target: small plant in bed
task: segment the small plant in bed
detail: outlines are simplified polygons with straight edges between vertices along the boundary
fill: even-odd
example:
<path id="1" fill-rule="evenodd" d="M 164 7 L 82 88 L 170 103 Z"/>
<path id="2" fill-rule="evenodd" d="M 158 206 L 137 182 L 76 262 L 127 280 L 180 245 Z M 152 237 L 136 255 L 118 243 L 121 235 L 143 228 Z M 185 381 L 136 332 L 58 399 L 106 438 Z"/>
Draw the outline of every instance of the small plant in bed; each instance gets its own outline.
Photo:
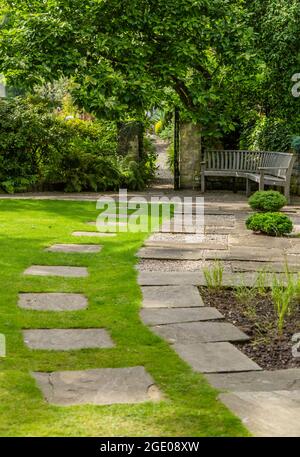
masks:
<path id="1" fill-rule="evenodd" d="M 246 225 L 247 229 L 254 231 L 253 232 L 266 234 L 272 236 L 281 236 L 286 235 L 292 232 L 293 228 L 293 224 L 290 218 L 286 215 L 281 213 L 275 212 L 271 212 L 269 213 L 256 213 L 250 216 L 246 221 Z"/>
<path id="2" fill-rule="evenodd" d="M 277 191 L 257 191 L 249 198 L 248 202 L 251 208 L 258 211 L 267 212 L 274 212 L 278 211 L 287 204 L 287 200 L 284 195 Z"/>
<path id="3" fill-rule="evenodd" d="M 271 370 L 289 368 L 300 368 L 300 359 L 295 358 L 292 352 L 294 335 L 300 332 L 300 308 L 299 303 L 300 281 L 299 277 L 287 273 L 286 277 L 273 274 L 269 278 L 271 283 L 270 287 L 265 286 L 262 295 L 262 277 L 254 283 L 254 287 L 247 287 L 243 281 L 234 288 L 222 288 L 201 287 L 200 292 L 205 305 L 216 307 L 224 316 L 226 321 L 231 323 L 238 327 L 250 337 L 249 341 L 237 344 L 238 348 L 247 355 L 264 369 Z"/>

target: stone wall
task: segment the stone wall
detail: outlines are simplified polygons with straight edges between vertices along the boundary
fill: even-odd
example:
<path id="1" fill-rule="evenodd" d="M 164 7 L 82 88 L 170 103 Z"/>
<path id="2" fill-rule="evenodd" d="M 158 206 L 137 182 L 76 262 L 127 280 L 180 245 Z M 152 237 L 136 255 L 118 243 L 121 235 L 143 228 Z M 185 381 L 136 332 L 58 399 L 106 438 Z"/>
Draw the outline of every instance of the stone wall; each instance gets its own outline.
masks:
<path id="1" fill-rule="evenodd" d="M 180 188 L 188 188 L 199 187 L 199 180 L 201 156 L 201 126 L 188 122 L 180 122 L 180 131 L 179 148 L 180 152 L 179 157 L 180 181 Z"/>

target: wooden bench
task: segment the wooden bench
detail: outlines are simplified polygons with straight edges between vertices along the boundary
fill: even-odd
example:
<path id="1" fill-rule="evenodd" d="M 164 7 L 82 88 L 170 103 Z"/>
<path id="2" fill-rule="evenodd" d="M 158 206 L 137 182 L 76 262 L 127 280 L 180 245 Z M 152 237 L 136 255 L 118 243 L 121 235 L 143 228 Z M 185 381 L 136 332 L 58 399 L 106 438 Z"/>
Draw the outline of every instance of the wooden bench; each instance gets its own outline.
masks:
<path id="1" fill-rule="evenodd" d="M 290 184 L 293 166 L 295 159 L 294 155 L 290 153 L 262 151 L 228 150 L 204 150 L 203 159 L 201 163 L 201 191 L 205 193 L 205 178 L 209 176 L 240 177 L 246 179 L 246 192 L 248 196 L 250 192 L 250 185 L 249 181 L 253 181 L 259 183 L 259 190 L 264 190 L 265 185 L 279 186 L 284 188 L 284 193 L 289 202 L 290 196 Z"/>

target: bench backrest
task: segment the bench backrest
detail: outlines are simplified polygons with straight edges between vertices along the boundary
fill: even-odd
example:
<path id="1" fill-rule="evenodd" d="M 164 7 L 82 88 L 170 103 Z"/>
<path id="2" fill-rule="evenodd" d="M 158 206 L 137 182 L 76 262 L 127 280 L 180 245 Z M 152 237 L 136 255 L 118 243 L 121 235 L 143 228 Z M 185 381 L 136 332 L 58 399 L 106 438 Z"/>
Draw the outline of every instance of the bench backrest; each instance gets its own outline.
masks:
<path id="1" fill-rule="evenodd" d="M 233 171 L 257 172 L 259 167 L 277 167 L 276 168 L 265 172 L 268 174 L 286 179 L 292 173 L 293 158 L 293 154 L 281 152 L 259 151 L 233 150 L 204 150 L 204 159 L 206 163 L 206 170 Z M 288 169 L 280 169 L 280 167 L 285 167 Z"/>

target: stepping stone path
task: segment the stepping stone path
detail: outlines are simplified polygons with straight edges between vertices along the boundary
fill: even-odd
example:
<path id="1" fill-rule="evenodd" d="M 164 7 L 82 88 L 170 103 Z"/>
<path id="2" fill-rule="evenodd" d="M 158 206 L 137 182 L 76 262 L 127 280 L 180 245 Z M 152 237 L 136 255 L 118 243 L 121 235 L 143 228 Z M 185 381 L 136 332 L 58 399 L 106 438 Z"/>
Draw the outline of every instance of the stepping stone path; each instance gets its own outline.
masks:
<path id="1" fill-rule="evenodd" d="M 89 370 L 46 373 L 32 373 L 45 398 L 49 403 L 64 406 L 70 405 L 89 404 L 102 405 L 118 403 L 138 403 L 146 401 L 156 401 L 163 398 L 150 375 L 141 367 L 133 367 L 129 368 L 109 368 Z M 95 329 L 91 328 L 81 329 L 59 328 L 61 329 L 29 329 L 23 330 L 24 343 L 31 349 L 36 350 L 68 351 L 73 350 L 111 348 L 115 346 L 109 335 L 105 329 Z M 19 308 L 42 311 L 73 311 L 85 309 L 88 305 L 86 297 L 81 294 L 67 293 L 19 293 Z M 25 270 L 24 275 L 75 277 L 88 277 L 88 271 L 86 267 L 33 265 Z M 57 244 L 45 249 L 50 252 L 79 253 L 87 253 L 91 254 L 100 252 L 103 246 L 86 244 Z M 73 232 L 74 236 L 102 237 L 107 236 L 116 236 L 116 233 L 82 232 Z"/>
<path id="2" fill-rule="evenodd" d="M 157 287 L 153 287 L 142 287 L 143 299 L 143 308 L 173 308 L 177 307 L 181 308 L 190 307 L 196 307 L 203 306 L 203 301 L 196 286 L 163 286 Z"/>
<path id="3" fill-rule="evenodd" d="M 132 367 L 128 368 L 107 368 L 77 371 L 65 371 L 49 373 L 34 372 L 33 375 L 48 402 L 52 404 L 64 406 L 87 404 L 102 405 L 108 405 L 118 403 L 139 403 L 147 401 L 158 401 L 163 398 L 152 378 L 143 367 Z"/>
<path id="4" fill-rule="evenodd" d="M 112 237 L 116 236 L 116 233 L 99 232 L 85 231 L 76 231 L 72 233 L 73 236 L 80 237 Z"/>
<path id="5" fill-rule="evenodd" d="M 71 350 L 76 350 L 88 348 L 110 348 L 115 346 L 106 330 L 102 329 L 87 329 L 43 329 L 23 330 L 24 343 L 31 349 L 52 350 L 64 351 Z"/>
<path id="6" fill-rule="evenodd" d="M 47 311 L 72 311 L 79 310 L 87 308 L 88 304 L 87 298 L 83 294 L 65 293 L 23 293 L 19 295 L 19 299 L 18 306 L 22 308 L 30 310 Z"/>
<path id="7" fill-rule="evenodd" d="M 140 313 L 141 318 L 144 323 L 151 326 L 158 325 L 170 324 L 188 322 L 208 321 L 210 320 L 223 319 L 224 317 L 216 308 L 208 307 L 202 307 L 198 308 L 154 308 L 142 309 Z"/>
<path id="8" fill-rule="evenodd" d="M 52 276 L 73 277 L 87 277 L 88 273 L 87 268 L 83 267 L 63 266 L 43 266 L 35 265 L 26 269 L 24 273 L 25 275 L 46 276 Z"/>
<path id="9" fill-rule="evenodd" d="M 46 251 L 51 252 L 76 253 L 97 253 L 101 251 L 102 247 L 102 246 L 97 245 L 77 244 L 56 244 L 46 249 Z"/>

